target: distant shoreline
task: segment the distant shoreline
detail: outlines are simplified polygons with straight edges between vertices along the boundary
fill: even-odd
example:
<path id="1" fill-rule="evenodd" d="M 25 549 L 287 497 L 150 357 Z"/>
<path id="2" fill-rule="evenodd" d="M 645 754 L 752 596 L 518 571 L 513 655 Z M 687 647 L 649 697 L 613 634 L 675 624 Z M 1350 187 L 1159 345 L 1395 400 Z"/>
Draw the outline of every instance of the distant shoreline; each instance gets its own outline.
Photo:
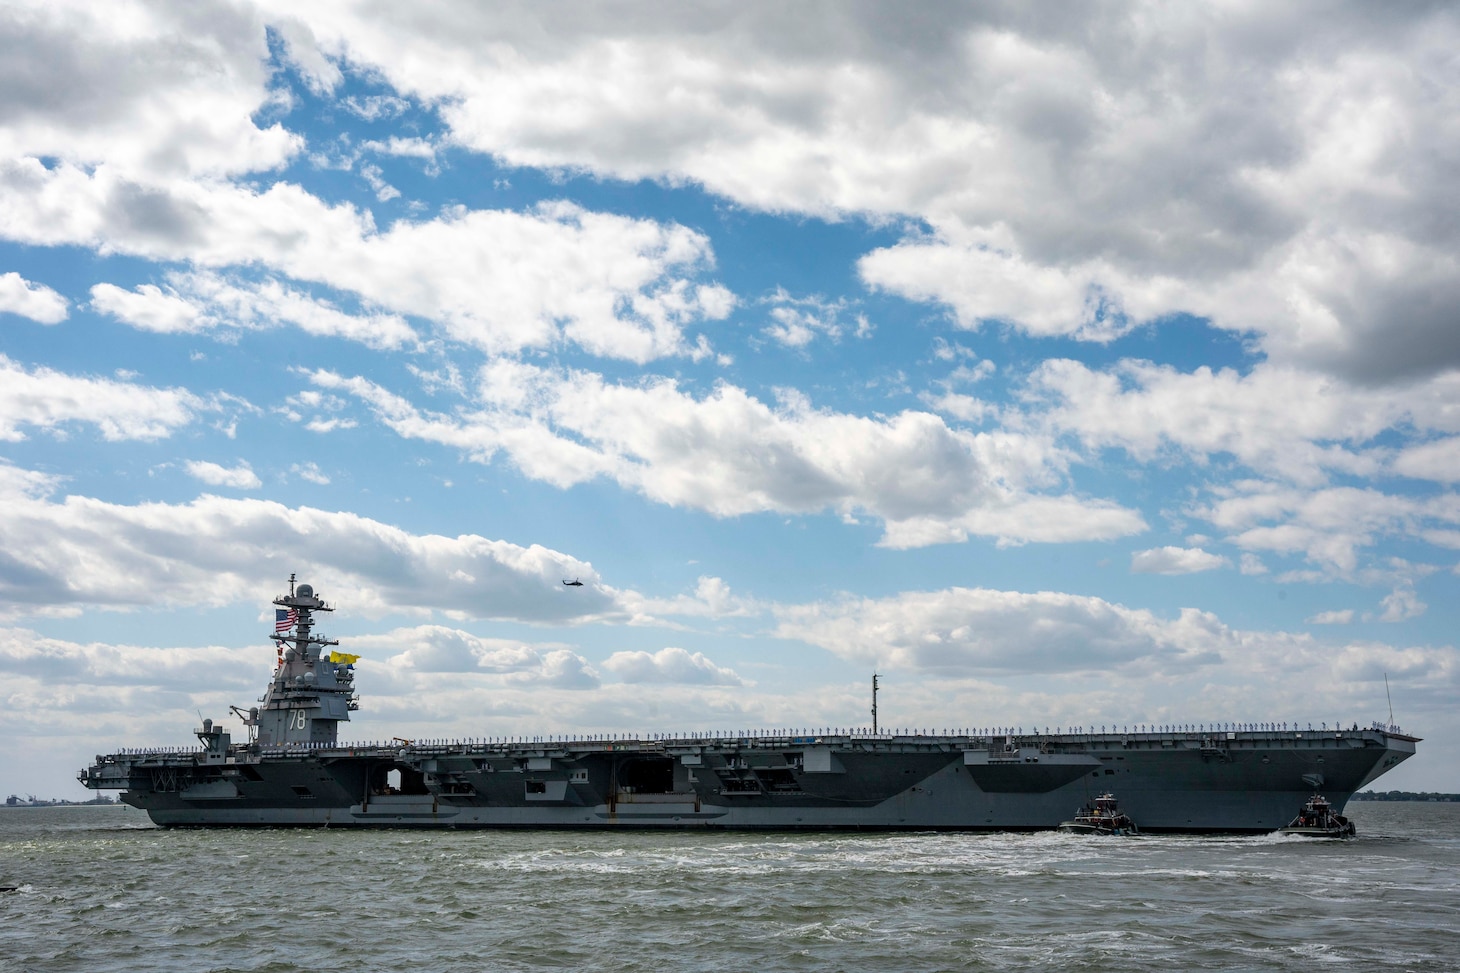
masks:
<path id="1" fill-rule="evenodd" d="M 22 799 L 11 797 L 0 804 L 0 809 L 9 808 L 77 807 L 82 806 L 118 806 L 121 802 L 108 796 L 103 795 L 89 800 L 79 801 L 56 799 L 37 799 L 33 797 Z"/>

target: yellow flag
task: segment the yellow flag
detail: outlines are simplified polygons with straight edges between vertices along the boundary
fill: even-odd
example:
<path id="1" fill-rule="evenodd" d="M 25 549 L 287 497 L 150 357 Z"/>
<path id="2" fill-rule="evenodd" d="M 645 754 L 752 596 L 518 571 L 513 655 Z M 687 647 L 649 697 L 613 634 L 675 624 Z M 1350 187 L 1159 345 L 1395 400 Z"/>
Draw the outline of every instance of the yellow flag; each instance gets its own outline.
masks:
<path id="1" fill-rule="evenodd" d="M 336 663 L 353 664 L 361 657 L 358 655 L 333 651 L 330 653 L 329 662 Z"/>

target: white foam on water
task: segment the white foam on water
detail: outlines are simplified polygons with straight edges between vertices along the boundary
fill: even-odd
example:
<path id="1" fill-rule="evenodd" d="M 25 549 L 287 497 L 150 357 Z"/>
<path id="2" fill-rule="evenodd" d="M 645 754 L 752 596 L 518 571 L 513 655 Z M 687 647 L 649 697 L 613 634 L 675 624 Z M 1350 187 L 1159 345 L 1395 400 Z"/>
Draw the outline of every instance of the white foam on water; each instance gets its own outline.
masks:
<path id="1" fill-rule="evenodd" d="M 1460 849 L 1440 816 L 1429 833 L 1413 814 L 1404 836 L 1346 842 L 1295 841 L 1277 836 L 1091 839 L 1061 834 L 770 834 L 509 832 L 187 831 L 5 831 L 0 817 L 0 876 L 29 890 L 1 898 L 0 953 L 20 968 L 91 972 L 126 954 L 178 973 L 299 968 L 517 970 L 551 967 L 641 973 L 751 969 L 1044 969 L 1162 973 L 1187 970 L 1351 968 L 1385 972 L 1453 966 L 1456 921 L 1460 914 Z"/>

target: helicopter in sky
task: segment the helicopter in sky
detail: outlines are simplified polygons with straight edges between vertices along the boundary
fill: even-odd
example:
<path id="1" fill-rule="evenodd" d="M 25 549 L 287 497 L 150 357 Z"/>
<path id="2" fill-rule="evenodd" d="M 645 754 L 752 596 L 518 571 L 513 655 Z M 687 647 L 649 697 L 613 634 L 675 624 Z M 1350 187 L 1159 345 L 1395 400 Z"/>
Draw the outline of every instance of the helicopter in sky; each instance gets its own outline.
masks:
<path id="1" fill-rule="evenodd" d="M 584 584 L 578 579 L 576 578 L 570 581 L 568 580 L 563 580 L 562 583 L 564 586 L 575 587 L 580 587 Z"/>

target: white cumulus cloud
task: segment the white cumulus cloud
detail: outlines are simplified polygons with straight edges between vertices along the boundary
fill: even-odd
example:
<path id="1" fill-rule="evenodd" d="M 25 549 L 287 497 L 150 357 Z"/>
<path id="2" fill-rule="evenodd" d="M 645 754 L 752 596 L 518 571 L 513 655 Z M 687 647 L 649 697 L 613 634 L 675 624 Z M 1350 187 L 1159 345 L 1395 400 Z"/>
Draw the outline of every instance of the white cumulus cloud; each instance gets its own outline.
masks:
<path id="1" fill-rule="evenodd" d="M 1117 447 L 1144 461 L 1169 453 L 1204 462 L 1228 453 L 1254 471 L 1316 487 L 1334 473 L 1373 475 L 1383 470 L 1385 460 L 1371 440 L 1393 427 L 1412 425 L 1422 430 L 1455 429 L 1458 419 L 1446 405 L 1460 390 L 1460 373 L 1436 377 L 1401 390 L 1359 387 L 1315 372 L 1261 364 L 1242 374 L 1233 369 L 1196 368 L 1191 373 L 1145 361 L 1125 360 L 1103 371 L 1068 359 L 1050 359 L 1037 366 L 1029 381 L 1035 408 L 1029 420 L 1075 437 L 1089 448 Z"/>
<path id="2" fill-rule="evenodd" d="M 691 653 L 681 647 L 667 647 L 653 653 L 641 650 L 615 652 L 603 663 L 603 667 L 613 673 L 621 680 L 628 683 L 659 683 L 740 686 L 745 683 L 733 670 L 717 665 L 700 652 Z"/>
<path id="3" fill-rule="evenodd" d="M 701 399 L 682 391 L 671 381 L 615 385 L 592 373 L 551 370 L 500 360 L 483 368 L 475 410 L 453 415 L 423 413 L 408 400 L 362 378 L 317 371 L 312 380 L 323 389 L 348 391 L 368 403 L 380 420 L 402 436 L 442 443 L 484 462 L 503 452 L 525 475 L 563 487 L 605 476 L 658 502 L 729 516 L 761 511 L 867 513 L 885 521 L 884 545 L 902 548 L 958 541 L 976 533 L 1010 543 L 1117 537 L 1145 529 L 1139 514 L 1108 501 L 1031 492 L 1050 481 L 1060 457 L 1037 439 L 954 431 L 933 414 L 909 411 L 878 419 L 818 410 L 800 396 L 789 395 L 775 408 L 726 383 Z"/>
<path id="4" fill-rule="evenodd" d="M 440 105 L 450 141 L 514 165 L 696 183 L 742 205 L 775 212 L 912 216 L 933 229 L 870 256 L 862 272 L 876 286 L 947 305 L 966 324 L 993 318 L 1038 333 L 1105 339 L 1135 324 L 1186 311 L 1257 338 L 1272 360 L 1375 380 L 1460 366 L 1453 308 L 1460 303 L 1460 229 L 1433 216 L 1444 210 L 1460 164 L 1455 127 L 1435 122 L 1460 112 L 1454 49 L 1460 45 L 1460 16 L 1448 5 L 1395 8 L 1205 7 L 1138 3 L 1116 8 L 1088 6 L 1053 19 L 1006 7 L 942 7 L 925 17 L 894 16 L 882 8 L 830 3 L 812 8 L 696 7 L 663 10 L 504 8 L 472 13 L 442 8 L 286 8 L 308 26 L 321 51 L 373 69 L 403 96 Z"/>
<path id="5" fill-rule="evenodd" d="M 1395 458 L 1392 467 L 1395 472 L 1404 476 L 1446 483 L 1460 482 L 1460 437 L 1450 437 L 1430 442 L 1405 447 Z"/>
<path id="6" fill-rule="evenodd" d="M 420 625 L 351 639 L 351 651 L 387 665 L 394 679 L 401 679 L 400 669 L 416 673 L 449 673 L 500 677 L 502 685 L 542 684 L 570 688 L 592 688 L 599 684 L 598 676 L 586 659 L 567 646 L 557 643 L 530 643 L 506 639 L 479 636 L 473 633 L 440 625 Z"/>
<path id="7" fill-rule="evenodd" d="M 1135 573 L 1174 575 L 1196 573 L 1230 566 L 1232 562 L 1226 557 L 1208 552 L 1200 548 L 1183 548 L 1172 546 L 1166 546 L 1132 553 L 1131 570 Z"/>
<path id="8" fill-rule="evenodd" d="M 1396 588 L 1381 601 L 1382 613 L 1379 620 L 1386 622 L 1401 622 L 1418 617 L 1424 613 L 1428 606 L 1420 600 L 1411 585 L 1403 585 Z"/>
<path id="9" fill-rule="evenodd" d="M 246 462 L 240 461 L 237 466 L 230 468 L 208 461 L 186 461 L 185 469 L 189 476 L 213 486 L 223 486 L 246 490 L 259 488 L 263 483 Z"/>
<path id="10" fill-rule="evenodd" d="M 65 164 L 50 169 L 33 159 L 0 162 L 0 236 L 35 245 L 74 244 L 208 267 L 256 264 L 299 281 L 322 284 L 393 315 L 414 315 L 436 321 L 447 338 L 496 354 L 545 347 L 564 339 L 595 355 L 639 362 L 675 355 L 701 358 L 711 354 L 707 336 L 688 337 L 687 329 L 727 317 L 736 302 L 728 288 L 704 278 L 714 264 L 709 238 L 682 226 L 589 211 L 568 202 L 545 202 L 526 212 L 454 209 L 432 220 L 402 220 L 379 232 L 371 216 L 347 204 L 329 205 L 297 186 L 280 182 L 261 190 L 241 185 L 195 182 L 142 185 L 105 168 L 89 171 Z M 197 301 L 143 284 L 134 295 L 107 283 L 92 294 L 100 309 L 152 330 L 196 330 Z M 266 284 L 236 301 L 217 293 L 224 305 L 282 306 L 301 327 L 338 332 L 364 330 L 279 283 Z M 376 322 L 368 329 L 382 346 L 396 347 L 409 329 L 398 319 Z"/>
<path id="11" fill-rule="evenodd" d="M 315 462 L 307 462 L 302 464 L 293 464 L 290 468 L 292 472 L 308 482 L 318 485 L 327 485 L 331 484 L 331 478 L 321 470 Z"/>
<path id="12" fill-rule="evenodd" d="M 16 272 L 0 273 L 0 313 L 10 313 L 29 318 L 43 324 L 55 324 L 65 320 L 68 314 L 68 302 L 59 293 L 47 286 L 29 281 Z"/>
<path id="13" fill-rule="evenodd" d="M 262 127 L 255 121 L 271 100 L 268 44 L 263 17 L 250 5 L 173 6 L 128 0 L 98 5 L 72 0 L 16 0 L 0 23 L 0 109 L 6 121 L 0 128 L 0 158 L 53 158 L 88 166 L 98 165 L 136 177 L 219 176 L 270 169 L 283 164 L 303 146 L 303 138 L 277 123 Z"/>
<path id="14" fill-rule="evenodd" d="M 206 401 L 182 388 L 158 388 L 122 381 L 69 375 L 42 366 L 30 370 L 0 354 L 0 441 L 19 441 L 26 438 L 23 428 L 28 427 L 63 433 L 71 423 L 93 424 L 107 441 L 163 439 L 192 422 L 199 412 L 211 407 Z"/>
<path id="15" fill-rule="evenodd" d="M 106 282 L 92 287 L 93 307 L 139 329 L 168 333 L 237 328 L 264 329 L 289 323 L 312 335 L 344 337 L 378 349 L 394 349 L 419 344 L 414 331 L 399 315 L 386 313 L 348 314 L 327 301 L 291 287 L 275 279 L 246 281 L 207 272 L 169 274 L 168 292 L 150 284 L 140 285 L 131 293 Z"/>
<path id="16" fill-rule="evenodd" d="M 387 611 L 446 612 L 474 618 L 509 618 L 538 622 L 624 616 L 613 590 L 599 584 L 565 595 L 559 579 L 566 576 L 594 577 L 591 566 L 568 555 L 536 545 L 522 546 L 469 534 L 452 537 L 416 534 L 354 514 L 288 506 L 263 500 L 204 496 L 186 504 L 117 504 L 78 495 L 53 502 L 45 491 L 55 484 L 0 465 L 11 474 L 0 477 L 0 564 L 0 610 L 8 613 L 69 611 L 85 606 L 116 609 L 150 606 L 227 604 L 242 600 L 267 602 L 279 584 L 278 551 L 293 550 L 289 570 L 351 605 L 352 614 L 378 615 Z"/>
<path id="17" fill-rule="evenodd" d="M 1137 664 L 1179 668 L 1215 664 L 1236 644 L 1233 634 L 1208 613 L 1185 608 L 1174 621 L 1094 597 L 1052 592 L 1028 593 L 982 589 L 955 588 L 939 591 L 906 593 L 882 599 L 852 599 L 839 603 L 784 606 L 778 610 L 777 635 L 816 644 L 839 656 L 859 663 L 921 670 L 981 672 L 1091 671 Z"/>
<path id="18" fill-rule="evenodd" d="M 1320 572 L 1310 581 L 1325 577 L 1356 578 L 1360 567 L 1360 552 L 1391 536 L 1408 536 L 1440 542 L 1445 532 L 1460 526 L 1460 504 L 1455 496 L 1413 497 L 1354 487 L 1332 487 L 1310 490 L 1262 481 L 1244 481 L 1234 486 L 1220 488 L 1211 503 L 1198 506 L 1193 512 L 1229 533 L 1226 539 L 1246 551 L 1301 555 Z"/>
<path id="19" fill-rule="evenodd" d="M 109 283 L 99 283 L 91 288 L 92 308 L 139 329 L 161 333 L 189 333 L 201 330 L 207 325 L 199 308 L 192 302 L 174 293 L 165 292 L 154 284 L 140 284 L 131 292 Z"/>

